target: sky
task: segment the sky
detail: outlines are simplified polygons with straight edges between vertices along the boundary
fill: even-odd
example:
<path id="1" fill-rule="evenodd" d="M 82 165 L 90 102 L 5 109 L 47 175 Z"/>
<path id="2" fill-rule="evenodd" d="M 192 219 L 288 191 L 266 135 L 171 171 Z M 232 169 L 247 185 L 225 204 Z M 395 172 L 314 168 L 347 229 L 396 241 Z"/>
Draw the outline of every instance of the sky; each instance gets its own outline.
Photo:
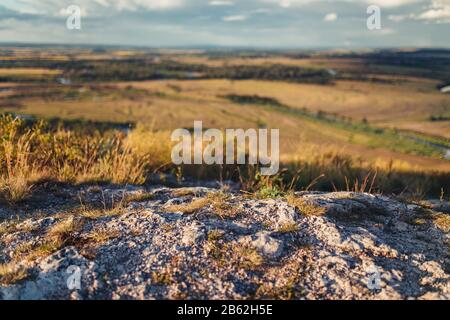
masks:
<path id="1" fill-rule="evenodd" d="M 207 46 L 281 48 L 360 48 L 385 47 L 450 47 L 450 0 L 0 0 L 0 42 L 79 44 L 160 47 L 196 47 Z M 68 14 L 67 8 L 71 5 L 77 5 L 81 10 L 81 30 L 69 30 L 66 25 Z M 368 30 L 366 21 L 368 17 L 367 8 L 371 5 L 377 5 L 381 11 L 381 30 Z"/>

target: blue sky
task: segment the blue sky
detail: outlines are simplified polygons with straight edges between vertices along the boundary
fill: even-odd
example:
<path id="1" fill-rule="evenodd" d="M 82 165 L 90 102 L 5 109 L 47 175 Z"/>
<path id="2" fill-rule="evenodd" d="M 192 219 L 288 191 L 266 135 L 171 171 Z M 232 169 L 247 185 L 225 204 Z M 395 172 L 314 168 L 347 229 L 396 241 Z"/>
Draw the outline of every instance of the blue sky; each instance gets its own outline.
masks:
<path id="1" fill-rule="evenodd" d="M 71 44 L 111 44 L 159 47 L 176 46 L 241 46 L 275 48 L 332 48 L 393 47 L 450 47 L 450 0 L 1 0 L 0 5 L 0 42 L 66 43 Z M 366 9 L 371 3 L 381 7 L 382 30 L 369 31 L 366 26 Z M 82 30 L 67 30 L 65 8 L 73 4 L 82 9 Z"/>

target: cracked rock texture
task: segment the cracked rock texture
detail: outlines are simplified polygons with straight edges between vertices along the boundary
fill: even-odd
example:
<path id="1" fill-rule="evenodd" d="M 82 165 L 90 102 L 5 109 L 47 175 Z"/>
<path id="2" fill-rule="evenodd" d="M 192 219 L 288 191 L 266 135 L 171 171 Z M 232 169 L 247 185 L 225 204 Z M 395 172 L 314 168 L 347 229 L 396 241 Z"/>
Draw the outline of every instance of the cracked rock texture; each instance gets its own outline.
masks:
<path id="1" fill-rule="evenodd" d="M 60 187 L 57 194 L 51 194 L 38 204 L 13 209 L 0 203 L 0 264 L 12 266 L 13 271 L 23 271 L 27 274 L 14 281 L 0 281 L 0 299 L 290 299 L 450 299 L 449 215 L 437 205 L 430 207 L 402 202 L 383 196 L 353 193 L 322 193 L 304 192 L 296 194 L 297 198 L 325 209 L 323 215 L 313 216 L 291 205 L 284 199 L 253 199 L 237 193 L 226 193 L 225 208 L 218 209 L 212 201 L 188 214 L 171 209 L 218 191 L 206 188 L 190 188 L 184 189 L 127 187 L 121 188 L 66 188 Z M 143 194 L 148 196 L 128 201 L 119 213 L 91 216 L 82 214 L 82 210 L 72 210 L 68 204 L 76 205 L 78 198 L 83 197 L 84 205 L 105 203 L 105 199 L 116 199 Z M 70 218 L 77 223 L 77 227 L 71 229 L 61 236 L 62 241 L 54 250 L 43 247 L 56 225 Z M 20 215 L 20 220 L 12 228 L 10 217 Z M 227 210 L 233 213 L 227 216 Z"/>

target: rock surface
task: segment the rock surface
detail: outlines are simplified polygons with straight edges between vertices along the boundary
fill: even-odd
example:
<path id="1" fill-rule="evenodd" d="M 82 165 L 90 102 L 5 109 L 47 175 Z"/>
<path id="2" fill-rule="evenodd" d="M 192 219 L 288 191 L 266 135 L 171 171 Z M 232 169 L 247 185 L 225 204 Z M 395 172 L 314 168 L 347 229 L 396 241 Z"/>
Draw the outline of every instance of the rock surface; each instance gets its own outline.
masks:
<path id="1" fill-rule="evenodd" d="M 381 196 L 353 193 L 298 193 L 297 198 L 324 209 L 324 215 L 309 215 L 300 208 L 292 206 L 284 199 L 253 199 L 237 193 L 226 193 L 219 205 L 211 200 L 192 212 L 183 213 L 182 206 L 191 204 L 193 200 L 219 192 L 215 189 L 199 188 L 179 189 L 159 188 L 149 189 L 129 187 L 104 189 L 87 187 L 76 190 L 66 190 L 72 204 L 82 195 L 81 205 L 98 204 L 106 208 L 107 199 L 129 199 L 119 212 L 106 210 L 102 214 L 90 215 L 58 203 L 54 206 L 43 203 L 39 208 L 19 209 L 27 216 L 12 226 L 10 219 L 5 219 L 12 209 L 0 204 L 4 219 L 0 227 L 0 264 L 12 265 L 14 269 L 26 270 L 26 275 L 15 281 L 2 281 L 0 285 L 0 299 L 268 299 L 450 299 L 449 214 Z M 48 248 L 52 232 L 58 234 L 58 247 Z M 69 220 L 72 227 L 57 233 L 57 225 Z M 52 201 L 61 194 L 47 197 Z"/>

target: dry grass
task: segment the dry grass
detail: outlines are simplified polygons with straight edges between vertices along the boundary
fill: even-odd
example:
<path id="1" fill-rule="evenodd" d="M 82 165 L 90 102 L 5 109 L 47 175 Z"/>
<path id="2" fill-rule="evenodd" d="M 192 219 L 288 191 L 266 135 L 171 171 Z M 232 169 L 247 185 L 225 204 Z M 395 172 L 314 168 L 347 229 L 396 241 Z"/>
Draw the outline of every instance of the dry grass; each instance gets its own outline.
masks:
<path id="1" fill-rule="evenodd" d="M 443 231 L 443 232 L 448 233 L 450 232 L 450 216 L 447 214 L 436 214 L 433 221 L 436 226 Z"/>
<path id="2" fill-rule="evenodd" d="M 295 223 L 288 223 L 279 227 L 277 231 L 281 233 L 293 233 L 299 231 L 299 226 Z"/>
<path id="3" fill-rule="evenodd" d="M 54 253 L 62 248 L 67 245 L 74 244 L 78 241 L 74 234 L 81 229 L 83 222 L 79 220 L 72 216 L 71 216 L 56 223 L 47 230 L 45 239 L 41 244 L 32 250 L 26 255 L 25 260 L 29 261 L 33 261 L 39 258 L 46 257 Z"/>
<path id="4" fill-rule="evenodd" d="M 197 194 L 197 193 L 194 189 L 188 188 L 178 188 L 180 189 L 173 190 L 171 194 L 172 194 L 173 197 L 177 197 L 192 196 L 196 196 Z"/>
<path id="5" fill-rule="evenodd" d="M 255 299 L 286 300 L 298 299 L 304 297 L 300 284 L 303 277 L 304 277 L 302 267 L 296 259 L 295 261 L 287 263 L 291 266 L 288 275 L 283 275 L 283 272 L 279 270 L 278 266 L 270 269 L 266 272 L 266 276 L 272 274 L 272 281 L 262 280 L 255 294 Z M 272 269 L 277 269 L 274 273 Z"/>
<path id="6" fill-rule="evenodd" d="M 264 258 L 252 247 L 248 245 L 236 243 L 224 243 L 220 240 L 224 234 L 220 231 L 211 231 L 208 235 L 208 241 L 207 243 L 210 257 L 220 266 L 230 266 L 247 270 L 258 270 L 264 263 Z"/>
<path id="7" fill-rule="evenodd" d="M 208 236 L 207 237 L 208 241 L 214 242 L 219 240 L 220 239 L 224 236 L 225 232 L 221 230 L 213 230 L 208 232 Z"/>
<path id="8" fill-rule="evenodd" d="M 142 192 L 144 193 L 133 194 L 127 195 L 125 199 L 125 203 L 127 204 L 135 202 L 144 202 L 153 200 L 155 198 L 153 194 Z"/>
<path id="9" fill-rule="evenodd" d="M 18 267 L 16 263 L 12 262 L 14 263 L 0 264 L 0 284 L 6 286 L 14 284 L 23 280 L 27 278 L 29 276 L 28 275 L 27 271 L 22 268 Z"/>
<path id="10" fill-rule="evenodd" d="M 258 253 L 256 249 L 248 246 L 236 244 L 232 247 L 233 251 L 233 255 L 237 260 L 237 265 L 241 268 L 248 270 L 255 270 L 259 268 L 264 262 L 264 258 Z"/>
<path id="11" fill-rule="evenodd" d="M 26 256 L 25 259 L 27 261 L 34 261 L 39 258 L 44 258 L 49 256 L 54 253 L 63 248 L 64 244 L 64 241 L 60 238 L 52 238 L 47 240 L 43 243 L 37 247 Z"/>
<path id="12" fill-rule="evenodd" d="M 20 224 L 24 221 L 23 220 L 17 219 L 12 219 L 5 222 L 0 225 L 0 235 L 4 234 L 8 234 L 16 232 L 30 232 L 34 231 L 39 227 L 28 225 L 29 224 L 22 225 Z"/>
<path id="13" fill-rule="evenodd" d="M 152 283 L 156 285 L 164 285 L 168 286 L 172 284 L 174 281 L 174 279 L 172 273 L 167 270 L 165 270 L 160 272 L 154 271 L 153 271 L 151 276 L 152 280 Z"/>
<path id="14" fill-rule="evenodd" d="M 213 212 L 222 219 L 227 218 L 236 218 L 238 214 L 238 209 L 234 205 L 230 203 L 231 199 L 230 195 L 223 192 L 211 192 L 206 197 L 212 207 Z"/>
<path id="15" fill-rule="evenodd" d="M 134 148 L 118 133 L 111 135 L 102 135 L 98 132 L 93 134 L 86 132 L 73 132 L 58 129 L 54 131 L 48 129 L 46 124 L 42 122 L 31 128 L 26 128 L 21 120 L 15 119 L 9 116 L 0 117 L 0 192 L 7 201 L 13 203 L 21 201 L 30 196 L 32 184 L 43 178 L 66 182 L 72 182 L 79 183 L 95 181 L 105 181 L 118 184 L 141 184 L 145 182 L 148 169 L 155 166 L 159 166 L 159 163 L 152 163 L 151 158 L 138 155 Z"/>
<path id="16" fill-rule="evenodd" d="M 75 216 L 71 216 L 57 222 L 46 231 L 44 239 L 39 244 L 25 243 L 17 247 L 13 255 L 13 261 L 8 265 L 0 266 L 7 274 L 8 282 L 19 281 L 21 276 L 23 276 L 23 271 L 13 269 L 9 266 L 18 265 L 20 262 L 25 263 L 29 263 L 48 256 L 69 245 L 73 245 L 79 248 L 83 251 L 87 248 L 95 248 L 95 247 L 120 236 L 119 232 L 102 229 L 94 229 L 84 235 L 77 235 L 77 232 L 80 231 L 84 222 Z"/>
<path id="17" fill-rule="evenodd" d="M 122 133 L 115 131 L 105 133 L 76 130 L 51 129 L 43 122 L 29 128 L 22 121 L 4 115 L 0 120 L 0 190 L 0 197 L 12 204 L 27 199 L 41 179 L 72 183 L 91 183 L 142 184 L 154 173 L 176 173 L 177 177 L 186 174 L 194 178 L 206 180 L 233 180 L 242 182 L 242 190 L 250 192 L 260 198 L 274 198 L 282 196 L 289 190 L 316 190 L 337 191 L 355 189 L 359 191 L 394 193 L 408 192 L 423 196 L 435 190 L 449 192 L 445 186 L 448 176 L 445 172 L 430 173 L 411 166 L 407 162 L 395 161 L 377 161 L 369 163 L 342 152 L 335 147 L 293 149 L 285 158 L 280 173 L 273 177 L 261 177 L 253 166 L 242 167 L 194 166 L 188 170 L 187 166 L 177 167 L 170 164 L 170 153 L 172 144 L 168 132 L 156 132 L 149 128 L 139 126 L 127 137 Z M 237 212 L 227 204 L 227 199 L 222 199 L 218 196 L 208 199 L 220 217 L 234 216 Z M 171 210 L 194 212 L 202 205 L 206 205 L 207 200 L 195 200 L 191 204 L 171 208 Z M 191 191 L 180 189 L 173 196 L 190 195 Z M 129 201 L 142 201 L 138 199 Z"/>
<path id="18" fill-rule="evenodd" d="M 404 218 L 404 221 L 412 225 L 417 226 L 434 226 L 446 233 L 450 232 L 450 217 L 448 214 L 437 212 L 425 207 L 418 207 L 413 211 L 412 215 Z"/>
<path id="19" fill-rule="evenodd" d="M 31 194 L 31 182 L 39 178 L 38 167 L 34 166 L 30 158 L 31 148 L 31 141 L 33 138 L 33 134 L 28 132 L 19 137 L 16 123 L 2 123 L 0 120 L 0 124 L 5 125 L 1 131 L 9 135 L 0 140 L 0 161 L 3 160 L 4 164 L 4 173 L 0 175 L 0 191 L 8 202 L 14 203 L 25 199 Z"/>
<path id="20" fill-rule="evenodd" d="M 145 162 L 138 158 L 129 146 L 124 146 L 119 143 L 117 143 L 115 147 L 108 153 L 106 157 L 102 158 L 93 169 L 95 180 L 108 180 L 114 184 L 124 184 L 128 183 L 135 184 L 143 184 L 145 181 Z M 89 180 L 93 179 L 88 176 Z"/>
<path id="21" fill-rule="evenodd" d="M 205 197 L 203 198 L 194 198 L 191 202 L 183 204 L 172 205 L 165 207 L 165 211 L 168 212 L 180 212 L 184 214 L 193 214 L 197 212 L 209 204 L 211 202 Z"/>
<path id="22" fill-rule="evenodd" d="M 415 210 L 415 222 L 418 224 L 425 224 L 428 222 L 434 223 L 433 224 L 442 231 L 447 233 L 450 232 L 450 215 L 441 213 L 425 208 L 422 208 L 422 207 Z"/>
<path id="23" fill-rule="evenodd" d="M 8 234 L 17 231 L 17 224 L 19 224 L 15 221 L 10 221 L 6 223 L 2 223 L 2 225 L 0 225 L 0 235 L 4 234 Z"/>
<path id="24" fill-rule="evenodd" d="M 173 144 L 170 139 L 171 131 L 156 131 L 151 127 L 147 127 L 138 122 L 137 127 L 127 136 L 127 143 L 133 152 L 140 158 L 147 159 L 147 165 L 149 166 L 149 170 L 154 171 L 172 164 L 171 156 L 172 146 Z"/>
<path id="25" fill-rule="evenodd" d="M 230 196 L 222 192 L 210 192 L 205 197 L 195 198 L 190 202 L 181 204 L 167 206 L 165 209 L 166 212 L 180 212 L 184 214 L 192 214 L 196 213 L 200 210 L 208 206 L 212 209 L 213 213 L 221 218 L 234 218 L 238 215 L 238 210 L 234 206 L 229 203 Z M 189 191 L 180 189 L 184 193 Z"/>
<path id="26" fill-rule="evenodd" d="M 97 229 L 99 230 L 93 230 L 86 235 L 86 237 L 90 244 L 92 244 L 99 245 L 107 242 L 112 239 L 118 238 L 121 235 L 118 231 L 102 229 Z"/>
<path id="27" fill-rule="evenodd" d="M 112 217 L 121 215 L 125 212 L 124 208 L 118 207 L 110 209 L 101 209 L 81 210 L 79 213 L 82 217 L 93 220 L 95 220 L 107 217 Z"/>
<path id="28" fill-rule="evenodd" d="M 302 214 L 308 216 L 322 216 L 326 214 L 326 209 L 322 207 L 316 205 L 304 199 L 297 197 L 293 194 L 289 194 L 286 198 L 289 205 L 290 205 L 297 209 Z"/>
<path id="29" fill-rule="evenodd" d="M 160 165 L 158 161 L 152 161 L 150 155 L 145 156 L 137 152 L 135 147 L 124 138 L 123 134 L 117 132 L 108 134 L 69 131 L 60 129 L 49 129 L 46 123 L 41 122 L 28 129 L 23 122 L 10 116 L 1 116 L 0 124 L 0 193 L 8 202 L 15 203 L 25 199 L 30 196 L 32 184 L 44 178 L 63 182 L 80 183 L 100 181 L 118 184 L 141 184 L 145 182 L 148 171 Z"/>
<path id="30" fill-rule="evenodd" d="M 73 219 L 73 216 L 56 223 L 48 230 L 42 243 L 36 246 L 30 243 L 25 243 L 17 247 L 13 255 L 13 259 L 9 264 L 0 265 L 0 283 L 4 285 L 8 285 L 16 283 L 26 278 L 28 275 L 24 268 L 19 268 L 18 266 L 20 262 L 32 262 L 39 258 L 47 257 L 48 256 L 59 250 L 67 244 L 74 242 L 73 233 L 80 229 L 80 222 Z"/>
<path id="31" fill-rule="evenodd" d="M 79 230 L 81 226 L 81 222 L 76 220 L 73 216 L 56 223 L 48 230 L 47 235 L 47 236 L 52 237 L 63 237 L 69 234 Z"/>
<path id="32" fill-rule="evenodd" d="M 100 190 L 97 192 L 102 193 L 103 197 L 102 204 L 102 208 L 88 208 L 87 206 L 83 205 L 81 209 L 76 212 L 76 214 L 83 217 L 91 220 L 95 220 L 103 218 L 119 216 L 127 212 L 127 207 L 132 203 L 144 202 L 149 201 L 154 199 L 154 195 L 150 193 L 143 192 L 131 194 L 123 194 L 122 197 L 116 198 L 117 199 L 112 198 L 110 202 L 106 200 L 103 192 L 104 191 Z"/>

